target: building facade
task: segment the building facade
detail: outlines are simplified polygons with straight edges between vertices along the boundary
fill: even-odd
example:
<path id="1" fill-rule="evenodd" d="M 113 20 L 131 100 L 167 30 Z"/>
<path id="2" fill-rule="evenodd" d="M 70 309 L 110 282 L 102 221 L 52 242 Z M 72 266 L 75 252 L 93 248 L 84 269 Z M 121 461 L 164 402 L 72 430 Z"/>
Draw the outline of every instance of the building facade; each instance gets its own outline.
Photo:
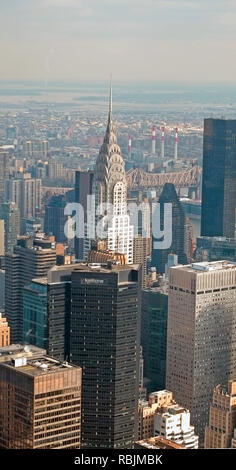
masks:
<path id="1" fill-rule="evenodd" d="M 88 197 L 92 195 L 94 175 L 93 171 L 76 171 L 75 180 L 75 202 L 80 204 L 83 208 L 84 213 L 84 217 L 81 224 L 84 224 L 85 232 L 85 237 L 81 238 L 75 237 L 75 251 L 76 259 L 80 261 L 86 260 L 89 252 L 91 248 L 91 241 L 86 237 L 88 218 L 88 209 L 89 211 Z M 78 213 L 78 222 L 80 216 Z"/>
<path id="2" fill-rule="evenodd" d="M 5 319 L 2 313 L 0 313 L 0 348 L 11 345 L 10 344 L 10 328 L 8 325 L 6 318 Z"/>
<path id="3" fill-rule="evenodd" d="M 71 306 L 71 277 L 73 270 L 75 270 L 78 264 L 55 266 L 49 270 L 46 277 L 35 279 L 24 287 L 23 294 L 23 339 L 25 344 L 29 344 L 45 348 L 50 356 L 55 358 L 61 361 L 68 360 L 70 353 L 70 328 Z"/>
<path id="4" fill-rule="evenodd" d="M 5 309 L 6 317 L 11 328 L 11 342 L 21 342 L 23 339 L 23 288 L 32 281 L 33 278 L 46 276 L 50 268 L 56 264 L 56 254 L 55 243 L 50 240 L 45 238 L 43 239 L 31 238 L 26 236 L 18 239 L 17 244 L 14 248 L 13 253 L 9 253 L 6 255 L 5 278 Z"/>
<path id="5" fill-rule="evenodd" d="M 6 200 L 10 202 L 14 202 L 20 210 L 21 226 L 21 234 L 25 233 L 25 227 L 22 219 L 26 219 L 35 218 L 38 212 L 41 208 L 42 184 L 40 179 L 31 178 L 30 174 L 26 173 L 26 174 L 21 175 L 17 178 L 13 178 L 6 181 L 5 188 L 5 192 Z"/>
<path id="6" fill-rule="evenodd" d="M 208 421 L 209 408 L 214 387 L 220 383 L 226 383 L 236 377 L 236 264 L 225 261 L 208 263 L 196 263 L 186 266 L 178 266 L 169 269 L 168 327 L 167 332 L 167 358 L 166 387 L 174 392 L 175 400 L 186 408 L 190 410 L 192 421 L 198 435 L 203 439 L 205 427 Z"/>
<path id="7" fill-rule="evenodd" d="M 160 209 L 160 227 L 165 230 L 164 223 L 165 204 L 171 204 L 172 210 L 172 231 L 171 242 L 169 247 L 165 249 L 160 249 L 162 248 L 155 249 L 155 239 L 153 236 L 152 262 L 152 266 L 156 267 L 158 272 L 162 274 L 165 272 L 165 267 L 168 258 L 168 254 L 172 253 L 177 255 L 179 263 L 183 264 L 187 264 L 187 256 L 185 252 L 186 245 L 185 222 L 185 214 L 181 203 L 176 192 L 174 185 L 170 183 L 166 183 L 163 188 L 162 192 L 159 199 Z"/>
<path id="8" fill-rule="evenodd" d="M 160 391 L 151 393 L 148 398 L 148 401 L 140 400 L 138 405 L 139 425 L 139 440 L 147 439 L 154 436 L 154 417 L 156 412 L 162 408 L 174 403 L 173 397 L 173 393 L 169 391 L 165 390 Z"/>
<path id="9" fill-rule="evenodd" d="M 5 253 L 13 252 L 13 248 L 16 243 L 17 236 L 19 236 L 20 232 L 20 213 L 19 209 L 15 203 L 8 202 L 0 204 L 0 219 L 4 220 L 5 236 Z"/>
<path id="10" fill-rule="evenodd" d="M 142 288 L 146 288 L 147 286 L 147 259 L 149 255 L 150 257 L 150 251 L 151 239 L 149 238 L 144 237 L 141 235 L 137 235 L 134 237 L 133 254 L 133 260 L 134 264 L 140 264 L 142 267 L 141 274 L 142 272 Z"/>
<path id="11" fill-rule="evenodd" d="M 177 404 L 172 404 L 161 410 L 156 412 L 154 416 L 154 435 L 162 437 L 185 447 L 189 449 L 197 449 L 199 444 L 199 437 L 195 433 L 194 427 L 190 423 L 190 412 Z"/>
<path id="12" fill-rule="evenodd" d="M 0 149 L 0 203 L 3 203 L 5 200 L 5 180 L 8 179 L 9 175 L 9 152 L 2 149 Z"/>
<path id="13" fill-rule="evenodd" d="M 214 119 L 204 119 L 203 163 L 202 195 L 201 230 L 201 235 L 210 237 L 219 236 L 224 236 L 228 238 L 235 238 L 235 232 L 236 184 L 236 120 Z"/>
<path id="14" fill-rule="evenodd" d="M 0 393 L 2 398 L 0 402 L 0 449 L 80 449 L 81 437 L 81 379 L 82 373 L 81 368 L 67 363 L 62 363 L 45 355 L 32 358 L 23 356 L 14 359 L 8 358 L 0 363 Z"/>
<path id="15" fill-rule="evenodd" d="M 108 122 L 105 137 L 96 162 L 94 178 L 94 186 L 93 191 L 95 198 L 95 209 L 96 213 L 95 220 L 96 238 L 103 238 L 107 237 L 108 250 L 127 255 L 128 264 L 133 264 L 133 248 L 134 228 L 130 223 L 130 217 L 127 211 L 127 183 L 126 178 L 125 165 L 120 148 L 117 143 L 112 114 L 112 87 L 110 90 L 110 98 Z"/>
<path id="16" fill-rule="evenodd" d="M 195 255 L 196 261 L 218 261 L 224 259 L 231 261 L 236 262 L 236 239 L 229 239 L 225 237 L 198 237 L 197 240 L 196 254 Z"/>
<path id="17" fill-rule="evenodd" d="M 54 235 L 56 242 L 63 243 L 67 242 L 67 238 L 65 234 L 65 225 L 69 217 L 64 214 L 67 201 L 65 195 L 59 195 L 57 196 L 52 196 L 49 202 L 45 207 L 44 227 L 44 231 L 46 235 Z"/>
<path id="18" fill-rule="evenodd" d="M 205 430 L 205 437 L 204 448 L 230 448 L 236 425 L 236 382 L 230 381 L 229 382 L 227 387 L 219 385 L 214 389 L 212 402 L 210 406 L 209 419 L 209 423 Z"/>
<path id="19" fill-rule="evenodd" d="M 149 393 L 159 390 L 165 389 L 166 369 L 167 330 L 168 306 L 168 284 L 161 287 L 146 289 L 142 291 L 142 317 L 141 338 L 141 342 L 143 349 L 145 385 Z"/>
<path id="20" fill-rule="evenodd" d="M 72 272 L 72 297 L 70 362 L 81 365 L 83 372 L 82 409 L 82 447 L 91 449 L 98 448 L 108 448 L 121 449 L 132 448 L 138 436 L 138 421 L 137 417 L 139 385 L 140 331 L 139 296 L 140 282 L 140 274 L 138 266 L 120 266 L 113 264 L 107 267 L 92 266 L 82 266 Z"/>

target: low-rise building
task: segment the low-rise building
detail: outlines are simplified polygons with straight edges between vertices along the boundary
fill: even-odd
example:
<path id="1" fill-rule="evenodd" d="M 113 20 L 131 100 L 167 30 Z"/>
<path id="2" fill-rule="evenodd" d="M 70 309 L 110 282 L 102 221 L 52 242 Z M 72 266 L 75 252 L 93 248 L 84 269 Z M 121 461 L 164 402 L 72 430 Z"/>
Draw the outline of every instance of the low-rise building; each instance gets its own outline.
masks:
<path id="1" fill-rule="evenodd" d="M 172 441 L 159 436 L 158 437 L 154 437 L 146 439 L 136 442 L 134 448 L 137 449 L 149 449 L 147 450 L 154 449 L 177 449 L 175 450 L 181 449 L 185 449 L 185 447 Z"/>
<path id="2" fill-rule="evenodd" d="M 166 439 L 170 440 L 185 447 L 189 449 L 197 449 L 199 444 L 199 437 L 195 433 L 194 427 L 190 423 L 190 413 L 188 410 L 177 404 L 172 404 L 163 409 L 157 411 L 154 416 L 154 436 L 161 436 Z"/>

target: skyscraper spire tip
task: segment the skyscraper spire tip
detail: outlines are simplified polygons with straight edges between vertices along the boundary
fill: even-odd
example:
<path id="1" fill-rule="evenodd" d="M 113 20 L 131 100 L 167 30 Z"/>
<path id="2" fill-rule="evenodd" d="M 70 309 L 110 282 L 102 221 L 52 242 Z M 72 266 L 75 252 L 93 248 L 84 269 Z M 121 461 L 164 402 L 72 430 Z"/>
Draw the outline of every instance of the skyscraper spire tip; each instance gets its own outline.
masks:
<path id="1" fill-rule="evenodd" d="M 109 116 L 111 119 L 112 113 L 112 73 L 110 76 L 110 92 L 109 107 Z"/>

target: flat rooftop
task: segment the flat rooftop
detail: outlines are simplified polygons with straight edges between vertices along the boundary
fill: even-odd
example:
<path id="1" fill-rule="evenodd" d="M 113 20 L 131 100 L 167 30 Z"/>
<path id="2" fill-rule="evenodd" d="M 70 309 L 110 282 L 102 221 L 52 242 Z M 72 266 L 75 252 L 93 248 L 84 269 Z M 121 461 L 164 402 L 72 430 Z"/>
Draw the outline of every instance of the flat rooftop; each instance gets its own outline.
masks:
<path id="1" fill-rule="evenodd" d="M 171 391 L 167 390 L 159 390 L 161 391 L 156 391 L 149 394 L 149 396 L 166 396 L 164 395 L 172 393 Z"/>
<path id="2" fill-rule="evenodd" d="M 74 368 L 78 368 L 78 366 L 71 364 L 66 363 L 68 362 L 61 362 L 50 357 L 41 355 L 35 358 L 23 357 L 13 360 L 7 360 L 1 364 L 10 368 L 25 374 L 32 376 L 40 376 L 61 371 L 63 371 Z"/>
<path id="3" fill-rule="evenodd" d="M 46 355 L 46 350 L 43 349 L 33 345 L 15 344 L 11 344 L 11 345 L 0 348 L 0 357 L 3 356 L 10 356 L 21 353 L 26 355 L 32 353 L 37 354 L 41 356 L 45 353 Z"/>
<path id="4" fill-rule="evenodd" d="M 107 263 L 100 263 L 102 264 L 96 263 L 84 264 L 76 265 L 75 270 L 74 268 L 73 272 L 79 271 L 84 272 L 98 272 L 105 273 L 122 271 L 127 270 L 137 269 L 139 268 L 139 264 L 134 264 L 122 265 L 114 263 L 115 264 L 109 264 L 109 262 Z"/>
<path id="5" fill-rule="evenodd" d="M 170 440 L 166 439 L 161 436 L 156 436 L 158 437 L 153 437 L 139 441 L 136 442 L 137 445 L 149 449 L 185 449 L 185 447 Z"/>
<path id="6" fill-rule="evenodd" d="M 211 272 L 228 270 L 232 269 L 236 269 L 236 263 L 230 261 L 224 260 L 220 261 L 206 262 L 199 262 L 193 263 L 189 265 L 181 265 L 169 268 L 173 270 L 178 269 L 182 271 L 195 272 Z"/>

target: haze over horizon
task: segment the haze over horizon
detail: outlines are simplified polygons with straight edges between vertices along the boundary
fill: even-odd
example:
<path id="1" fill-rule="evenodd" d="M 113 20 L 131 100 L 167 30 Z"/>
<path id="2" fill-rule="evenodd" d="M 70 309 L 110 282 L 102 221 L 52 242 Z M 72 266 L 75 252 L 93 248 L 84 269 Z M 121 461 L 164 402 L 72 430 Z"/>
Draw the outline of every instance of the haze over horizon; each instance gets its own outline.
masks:
<path id="1" fill-rule="evenodd" d="M 197 0 L 144 0 L 112 0 L 47 0 L 40 0 L 36 3 L 29 0 L 10 0 L 1 5 L 2 18 L 0 46 L 0 58 L 2 66 L 1 80 L 43 80 L 49 82 L 54 80 L 103 81 L 112 73 L 117 82 L 134 80 L 139 81 L 210 83 L 217 82 L 233 83 L 236 72 L 235 48 L 236 38 L 236 2 L 232 0 Z"/>

